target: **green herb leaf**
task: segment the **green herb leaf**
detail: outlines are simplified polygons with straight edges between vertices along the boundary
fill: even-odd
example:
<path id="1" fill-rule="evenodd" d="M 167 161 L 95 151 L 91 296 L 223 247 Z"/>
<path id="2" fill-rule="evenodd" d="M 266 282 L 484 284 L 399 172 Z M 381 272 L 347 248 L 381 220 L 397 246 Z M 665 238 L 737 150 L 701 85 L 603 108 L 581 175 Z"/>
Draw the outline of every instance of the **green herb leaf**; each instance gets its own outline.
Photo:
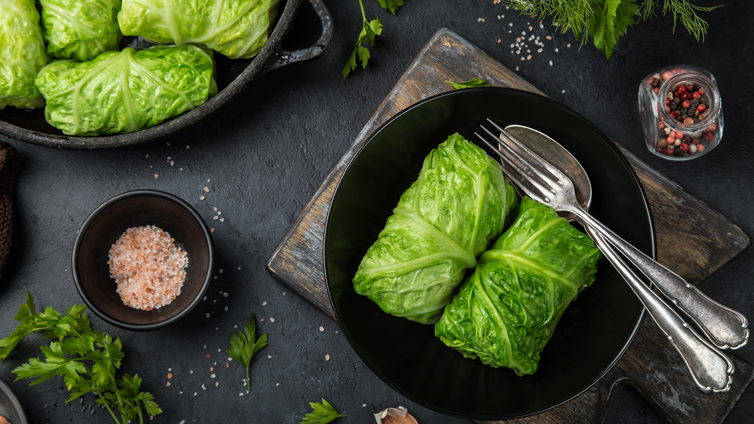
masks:
<path id="1" fill-rule="evenodd" d="M 113 340 L 111 336 L 91 329 L 85 306 L 75 305 L 67 310 L 67 315 L 63 316 L 52 308 L 48 307 L 42 313 L 37 313 L 31 296 L 27 291 L 26 302 L 20 306 L 16 319 L 21 322 L 11 335 L 0 341 L 0 360 L 5 359 L 22 338 L 34 332 L 42 332 L 48 338 L 58 338 L 47 346 L 42 346 L 41 350 L 45 356 L 44 360 L 33 358 L 12 371 L 19 378 L 35 378 L 31 385 L 37 384 L 56 376 L 61 376 L 71 394 L 69 402 L 92 391 L 98 395 L 97 403 L 106 407 L 115 421 L 121 423 L 139 418 L 139 422 L 143 422 L 142 404 L 149 415 L 153 416 L 162 412 L 150 393 L 140 391 L 141 379 L 126 374 L 116 381 L 116 371 L 120 368 L 123 357 L 122 345 L 119 339 Z M 114 414 L 115 409 L 121 414 L 121 420 Z"/>
<path id="2" fill-rule="evenodd" d="M 478 78 L 472 78 L 470 81 L 460 82 L 444 81 L 449 84 L 454 88 L 452 89 L 456 90 L 465 88 L 480 87 L 491 87 L 491 84 L 482 79 Z"/>
<path id="3" fill-rule="evenodd" d="M 398 9 L 405 4 L 404 0 L 378 0 L 378 2 L 383 9 L 388 10 L 394 15 L 395 15 Z"/>
<path id="4" fill-rule="evenodd" d="M 382 34 L 383 26 L 381 20 L 377 17 L 371 21 L 367 21 L 363 5 L 362 0 L 359 0 L 362 14 L 362 28 L 356 43 L 356 47 L 350 55 L 342 71 L 344 80 L 353 71 L 357 68 L 357 64 L 356 60 L 357 56 L 361 62 L 363 68 L 365 69 L 371 55 L 367 47 L 362 46 L 364 42 L 368 42 L 371 47 L 375 47 L 375 38 Z M 399 6 L 403 4 L 403 0 L 378 0 L 382 5 L 382 1 L 386 1 L 384 7 L 396 4 Z"/>
<path id="5" fill-rule="evenodd" d="M 323 398 L 321 403 L 315 402 L 310 402 L 309 404 L 313 411 L 305 416 L 299 424 L 326 424 L 338 418 L 346 416 L 338 413 L 332 405 L 330 404 Z"/>
<path id="6" fill-rule="evenodd" d="M 252 314 L 248 323 L 243 332 L 238 332 L 231 335 L 230 345 L 231 349 L 226 351 L 232 358 L 245 366 L 246 370 L 246 381 L 247 393 L 250 389 L 249 372 L 251 359 L 255 353 L 267 345 L 267 333 L 263 334 L 259 339 L 256 339 L 255 332 L 255 316 Z"/>

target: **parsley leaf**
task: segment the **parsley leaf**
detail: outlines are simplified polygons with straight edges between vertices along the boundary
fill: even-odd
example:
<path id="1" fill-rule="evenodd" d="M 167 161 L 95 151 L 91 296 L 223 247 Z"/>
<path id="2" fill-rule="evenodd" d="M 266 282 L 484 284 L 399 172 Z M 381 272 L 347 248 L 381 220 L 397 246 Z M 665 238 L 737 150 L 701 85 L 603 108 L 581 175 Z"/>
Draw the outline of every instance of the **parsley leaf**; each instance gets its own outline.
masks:
<path id="1" fill-rule="evenodd" d="M 362 44 L 368 41 L 369 46 L 374 47 L 376 37 L 382 34 L 383 27 L 381 20 L 377 17 L 371 21 L 367 21 L 363 5 L 362 0 L 359 0 L 362 14 L 362 29 L 357 40 L 355 48 L 350 55 L 342 71 L 343 78 L 345 78 L 358 67 L 356 60 L 357 56 L 361 63 L 364 70 L 370 58 L 370 50 Z M 402 3 L 403 0 L 378 0 L 382 3 L 384 1 L 386 10 L 392 4 Z M 394 13 L 393 9 L 389 9 Z"/>
<path id="2" fill-rule="evenodd" d="M 452 89 L 456 90 L 465 88 L 480 87 L 491 87 L 491 84 L 482 79 L 478 78 L 472 78 L 470 81 L 460 82 L 444 81 L 449 84 L 454 88 Z"/>
<path id="3" fill-rule="evenodd" d="M 247 393 L 250 389 L 250 381 L 249 377 L 250 363 L 252 358 L 255 353 L 267 345 L 268 334 L 266 333 L 256 340 L 255 331 L 255 316 L 252 314 L 248 323 L 243 332 L 232 333 L 230 343 L 232 348 L 226 352 L 235 360 L 243 364 L 246 368 L 246 379 Z"/>
<path id="4" fill-rule="evenodd" d="M 346 416 L 338 413 L 332 405 L 330 404 L 323 398 L 321 403 L 315 402 L 310 402 L 309 404 L 313 411 L 305 416 L 299 424 L 326 424 L 338 418 Z"/>
<path id="5" fill-rule="evenodd" d="M 399 8 L 405 4 L 404 0 L 378 0 L 378 2 L 382 8 L 388 10 L 394 15 L 395 15 L 398 9 Z"/>
<path id="6" fill-rule="evenodd" d="M 71 394 L 68 402 L 93 391 L 98 397 L 97 402 L 107 408 L 115 422 L 121 424 L 139 418 L 139 422 L 143 423 L 142 404 L 148 415 L 153 416 L 162 412 L 149 392 L 140 392 L 141 379 L 124 374 L 120 379 L 116 379 L 116 373 L 124 356 L 121 342 L 105 333 L 92 330 L 85 306 L 75 305 L 67 310 L 67 315 L 62 315 L 49 306 L 43 312 L 37 313 L 31 296 L 27 291 L 25 303 L 20 305 L 16 320 L 21 322 L 11 335 L 0 341 L 0 361 L 6 358 L 23 338 L 35 332 L 42 332 L 46 338 L 57 339 L 46 346 L 40 347 L 45 359 L 32 358 L 12 371 L 17 375 L 17 380 L 23 378 L 33 378 L 32 386 L 60 375 Z M 116 416 L 114 410 L 120 412 L 121 420 Z"/>

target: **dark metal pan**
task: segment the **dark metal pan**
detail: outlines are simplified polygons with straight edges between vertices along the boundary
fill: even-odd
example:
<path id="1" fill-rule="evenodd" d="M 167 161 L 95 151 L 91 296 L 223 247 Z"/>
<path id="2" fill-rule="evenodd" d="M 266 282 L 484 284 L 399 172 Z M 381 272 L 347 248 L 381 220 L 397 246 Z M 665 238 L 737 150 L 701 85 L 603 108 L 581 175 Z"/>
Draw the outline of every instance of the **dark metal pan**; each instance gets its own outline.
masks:
<path id="1" fill-rule="evenodd" d="M 197 108 L 185 114 L 151 128 L 127 134 L 97 137 L 82 137 L 66 136 L 46 122 L 43 109 L 30 111 L 7 107 L 0 112 L 0 134 L 15 140 L 51 147 L 77 149 L 96 149 L 117 147 L 141 143 L 167 135 L 196 122 L 220 107 L 232 97 L 245 89 L 255 77 L 265 72 L 291 64 L 319 57 L 325 53 L 333 40 L 333 27 L 332 18 L 322 0 L 281 0 L 279 7 L 281 12 L 268 41 L 258 55 L 251 59 L 241 59 L 231 60 L 215 53 L 216 67 L 216 77 L 219 93 Z M 282 41 L 290 29 L 301 5 L 305 1 L 310 4 L 321 21 L 321 35 L 314 45 L 303 49 L 292 51 L 283 50 L 281 46 Z"/>

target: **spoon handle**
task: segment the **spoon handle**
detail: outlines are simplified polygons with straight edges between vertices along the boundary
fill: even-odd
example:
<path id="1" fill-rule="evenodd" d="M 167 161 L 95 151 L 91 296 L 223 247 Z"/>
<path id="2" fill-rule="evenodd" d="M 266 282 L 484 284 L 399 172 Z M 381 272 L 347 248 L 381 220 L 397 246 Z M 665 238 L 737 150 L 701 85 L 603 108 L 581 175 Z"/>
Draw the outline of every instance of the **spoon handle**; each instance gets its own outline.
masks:
<path id="1" fill-rule="evenodd" d="M 698 326 L 711 342 L 715 346 L 719 349 L 737 349 L 747 344 L 749 335 L 748 320 L 741 313 L 720 304 L 710 298 L 675 273 L 648 256 L 623 239 L 580 208 L 573 208 L 572 212 L 576 214 L 579 218 L 595 229 L 647 277 L 669 300 L 686 314 Z"/>
<path id="2" fill-rule="evenodd" d="M 585 225 L 587 232 L 598 247 L 629 284 L 631 288 L 647 309 L 655 322 L 667 337 L 672 345 L 681 356 L 698 388 L 704 392 L 728 392 L 731 386 L 734 366 L 730 359 L 698 334 L 682 320 L 678 314 L 671 308 L 653 291 L 649 289 L 623 261 L 620 257 L 598 232 L 589 226 Z"/>

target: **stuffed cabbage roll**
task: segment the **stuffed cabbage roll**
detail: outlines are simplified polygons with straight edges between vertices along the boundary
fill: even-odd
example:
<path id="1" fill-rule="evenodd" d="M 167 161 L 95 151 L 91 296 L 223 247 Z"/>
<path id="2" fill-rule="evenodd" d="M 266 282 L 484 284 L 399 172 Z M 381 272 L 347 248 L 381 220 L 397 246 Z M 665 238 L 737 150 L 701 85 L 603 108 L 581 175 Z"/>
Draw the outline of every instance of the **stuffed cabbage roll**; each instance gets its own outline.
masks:
<path id="1" fill-rule="evenodd" d="M 47 53 L 58 59 L 73 59 L 81 61 L 88 61 L 107 51 L 118 50 L 121 36 L 117 21 L 117 14 L 121 6 L 121 0 L 40 0 L 42 7 L 42 19 L 44 26 L 44 37 L 47 44 Z"/>
<path id="2" fill-rule="evenodd" d="M 154 42 L 165 44 L 173 43 L 179 45 L 189 43 L 204 45 L 232 59 L 254 57 L 267 41 L 270 27 L 277 14 L 278 0 L 124 0 L 121 12 L 118 15 L 118 22 L 124 35 L 138 35 Z"/>
<path id="3" fill-rule="evenodd" d="M 94 135 L 129 132 L 151 127 L 197 107 L 218 91 L 213 76 L 213 61 L 210 52 L 193 45 L 179 46 L 156 46 L 139 52 L 129 47 L 120 52 L 107 52 L 88 62 L 79 62 L 71 60 L 55 61 L 41 71 L 35 83 L 47 101 L 45 115 L 48 122 L 68 135 Z"/>
<path id="4" fill-rule="evenodd" d="M 434 323 L 441 315 L 444 307 L 451 301 L 453 292 L 463 279 L 466 269 L 475 268 L 476 259 L 503 230 L 507 218 L 518 202 L 514 190 L 506 181 L 498 164 L 481 149 L 458 134 L 454 134 L 426 157 L 418 178 L 403 194 L 378 239 L 365 254 L 353 280 L 356 292 L 368 297 L 388 313 L 426 324 Z"/>
<path id="5" fill-rule="evenodd" d="M 447 307 L 435 327 L 435 334 L 447 345 L 460 351 L 466 358 L 477 358 L 494 367 L 510 367 L 519 375 L 532 374 L 537 370 L 541 352 L 550 338 L 565 309 L 581 290 L 593 283 L 601 254 L 589 237 L 574 228 L 551 208 L 526 197 L 520 203 L 520 214 L 511 226 L 480 259 L 475 271 L 463 285 L 459 293 Z"/>
<path id="6" fill-rule="evenodd" d="M 40 23 L 40 17 L 33 0 L 1 0 L 0 5 L 0 110 L 4 109 L 7 104 L 18 108 L 33 109 L 43 107 L 44 101 L 35 85 L 35 79 L 38 73 L 48 62 L 48 57 L 46 53 Z"/>

